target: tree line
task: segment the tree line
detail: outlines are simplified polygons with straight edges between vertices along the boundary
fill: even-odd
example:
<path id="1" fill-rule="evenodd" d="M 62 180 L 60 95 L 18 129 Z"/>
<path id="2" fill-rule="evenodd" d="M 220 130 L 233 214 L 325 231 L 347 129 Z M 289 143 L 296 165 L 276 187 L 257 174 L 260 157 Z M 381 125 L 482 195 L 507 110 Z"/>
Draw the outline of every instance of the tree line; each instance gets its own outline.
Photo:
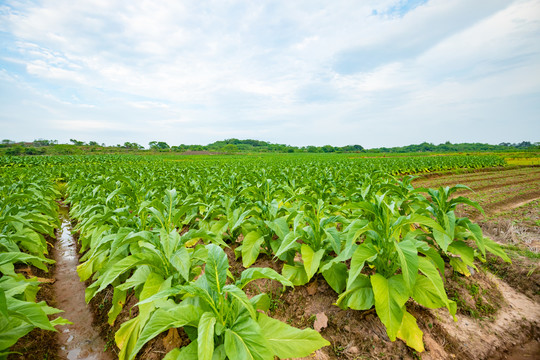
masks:
<path id="1" fill-rule="evenodd" d="M 261 152 L 276 153 L 411 153 L 446 153 L 521 150 L 540 150 L 540 143 L 527 141 L 516 143 L 505 142 L 495 145 L 483 143 L 460 143 L 454 144 L 448 141 L 437 145 L 428 142 L 398 147 L 383 147 L 367 149 L 360 145 L 334 146 L 330 145 L 318 146 L 309 145 L 300 147 L 283 144 L 277 144 L 259 140 L 231 138 L 214 142 L 207 145 L 194 144 L 190 145 L 183 144 L 171 146 L 164 141 L 152 141 L 148 143 L 148 150 L 142 145 L 135 142 L 126 142 L 112 146 L 107 146 L 94 141 L 85 142 L 75 139 L 70 139 L 71 144 L 59 144 L 57 140 L 38 139 L 31 142 L 17 142 L 7 139 L 0 141 L 0 154 L 11 155 L 75 154 L 94 153 L 120 153 L 137 151 L 144 152 L 171 152 L 175 153 L 190 152 L 235 153 Z"/>

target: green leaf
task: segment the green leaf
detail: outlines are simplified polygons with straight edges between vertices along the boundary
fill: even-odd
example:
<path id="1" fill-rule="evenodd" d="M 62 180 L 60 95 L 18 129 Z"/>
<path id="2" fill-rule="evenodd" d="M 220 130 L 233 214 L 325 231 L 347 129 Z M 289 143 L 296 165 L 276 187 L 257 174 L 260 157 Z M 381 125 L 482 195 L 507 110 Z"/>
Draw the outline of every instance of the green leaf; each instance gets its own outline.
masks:
<path id="1" fill-rule="evenodd" d="M 257 259 L 260 252 L 260 247 L 264 240 L 264 236 L 257 231 L 252 231 L 245 236 L 242 242 L 242 262 L 244 267 L 247 268 L 253 264 Z"/>
<path id="2" fill-rule="evenodd" d="M 415 286 L 413 290 L 413 298 L 420 304 L 429 308 L 437 308 L 442 306 L 446 306 L 452 315 L 455 315 L 455 311 L 453 312 L 445 290 L 443 281 L 441 275 L 431 261 L 427 258 L 419 257 L 419 270 L 426 276 L 424 277 L 419 275 Z"/>
<path id="3" fill-rule="evenodd" d="M 450 266 L 456 271 L 467 277 L 471 276 L 471 275 L 470 271 L 465 263 L 459 258 L 451 258 L 449 262 Z"/>
<path id="4" fill-rule="evenodd" d="M 370 262 L 375 260 L 378 254 L 376 249 L 372 245 L 367 243 L 362 243 L 364 244 L 359 245 L 355 251 L 352 256 L 349 274 L 349 277 L 347 281 L 347 289 L 350 289 L 352 285 L 360 274 L 363 268 L 366 261 Z"/>
<path id="5" fill-rule="evenodd" d="M 216 321 L 216 319 L 212 313 L 206 311 L 201 317 L 199 321 L 198 330 L 198 336 L 197 340 L 198 346 L 198 360 L 211 360 L 214 352 L 214 328 Z"/>
<path id="6" fill-rule="evenodd" d="M 322 274 L 325 279 L 335 292 L 339 294 L 345 289 L 347 280 L 348 270 L 347 266 L 343 263 L 335 263 L 327 270 L 323 270 Z"/>
<path id="7" fill-rule="evenodd" d="M 111 309 L 109 310 L 108 315 L 108 321 L 109 325 L 113 325 L 115 320 L 122 310 L 123 306 L 125 303 L 126 299 L 127 291 L 121 290 L 116 287 L 114 289 Z"/>
<path id="8" fill-rule="evenodd" d="M 161 308 L 154 311 L 150 316 L 139 336 L 136 336 L 131 346 L 131 350 L 127 352 L 130 354 L 129 359 L 133 359 L 143 346 L 149 341 L 161 333 L 173 327 L 181 327 L 187 325 L 195 325 L 198 320 L 202 315 L 200 308 L 190 304 L 183 302 L 167 310 Z M 120 338 L 119 333 L 127 322 L 125 322 L 115 336 L 117 344 L 122 350 L 119 340 L 122 340 L 122 344 L 126 343 L 126 337 L 128 331 L 133 332 L 134 330 L 126 329 L 125 334 Z M 137 317 L 128 321 L 129 323 L 137 319 L 137 324 L 131 326 L 138 326 L 140 318 Z"/>
<path id="9" fill-rule="evenodd" d="M 46 263 L 52 264 L 55 261 L 50 259 L 45 258 L 41 258 L 36 256 L 23 253 L 15 252 L 6 252 L 4 253 L 0 253 L 0 266 L 11 263 L 23 262 L 24 263 L 29 263 L 33 265 L 42 270 L 47 271 L 47 267 L 43 264 Z"/>
<path id="10" fill-rule="evenodd" d="M 416 320 L 413 315 L 409 313 L 403 308 L 403 319 L 400 328 L 396 336 L 404 341 L 405 341 L 408 346 L 414 349 L 419 352 L 423 352 L 425 350 L 422 338 L 423 337 L 423 333 L 418 326 Z"/>
<path id="11" fill-rule="evenodd" d="M 225 347 L 225 351 L 229 359 L 248 360 L 273 360 L 274 358 L 272 352 L 269 347 L 268 342 L 262 334 L 260 326 L 251 317 L 245 316 L 237 319 L 231 328 L 225 330 L 225 339 L 224 343 Z"/>
<path id="12" fill-rule="evenodd" d="M 205 270 L 205 275 L 209 285 L 213 289 L 218 293 L 222 294 L 222 290 L 225 285 L 227 276 L 227 271 L 229 267 L 227 256 L 223 250 L 218 245 L 210 244 L 205 247 L 208 249 L 208 256 L 206 265 Z"/>
<path id="13" fill-rule="evenodd" d="M 249 299 L 250 302 L 256 310 L 268 311 L 271 305 L 270 298 L 267 293 L 261 293 Z"/>
<path id="14" fill-rule="evenodd" d="M 191 260 L 190 255 L 187 249 L 182 246 L 171 255 L 170 261 L 173 266 L 187 283 L 191 280 L 189 278 L 191 267 Z"/>
<path id="15" fill-rule="evenodd" d="M 448 235 L 446 231 L 441 231 L 434 229 L 433 230 L 433 235 L 435 240 L 440 247 L 445 253 L 453 239 L 449 236 Z"/>
<path id="16" fill-rule="evenodd" d="M 4 290 L 0 288 L 0 315 L 1 315 L 7 318 L 8 317 L 7 302 L 5 292 Z"/>
<path id="17" fill-rule="evenodd" d="M 387 279 L 378 273 L 371 276 L 371 282 L 374 294 L 375 302 L 375 308 L 378 316 L 386 327 L 387 333 L 391 341 L 395 341 L 398 332 L 401 326 L 403 315 L 403 307 L 409 297 L 404 281 L 401 275 L 395 275 Z"/>
<path id="18" fill-rule="evenodd" d="M 421 248 L 420 247 L 419 252 L 425 255 L 431 259 L 437 267 L 441 275 L 444 275 L 445 264 L 444 261 L 438 252 L 438 251 L 431 247 L 428 248 L 430 249 L 426 250 L 425 250 Z"/>
<path id="19" fill-rule="evenodd" d="M 133 350 L 140 339 L 138 336 L 140 328 L 140 317 L 136 317 L 123 323 L 115 334 L 115 341 L 119 349 L 121 350 L 118 356 L 120 360 L 133 359 L 138 351 L 133 352 Z M 140 347 L 145 343 L 144 341 Z"/>
<path id="20" fill-rule="evenodd" d="M 373 307 L 374 303 L 374 295 L 371 283 L 369 277 L 361 273 L 356 279 L 349 289 L 340 295 L 337 300 L 336 305 L 343 309 L 350 308 L 356 310 L 367 310 Z"/>
<path id="21" fill-rule="evenodd" d="M 179 349 L 175 349 L 170 352 L 166 356 L 163 360 L 198 360 L 198 344 L 196 339 L 186 346 Z M 171 354 L 171 357 L 168 355 Z"/>
<path id="22" fill-rule="evenodd" d="M 181 350 L 178 348 L 174 348 L 166 354 L 163 360 L 181 360 L 184 359 L 180 357 Z M 197 360 L 197 354 L 195 351 L 195 357 L 188 358 L 191 359 Z"/>
<path id="23" fill-rule="evenodd" d="M 284 238 L 289 232 L 290 231 L 289 226 L 287 222 L 286 217 L 282 217 L 276 219 L 272 221 L 264 221 L 267 225 L 280 239 L 284 239 Z"/>
<path id="24" fill-rule="evenodd" d="M 264 336 L 268 342 L 273 354 L 281 358 L 291 358 L 306 357 L 315 351 L 325 346 L 331 344 L 326 340 L 316 331 L 309 328 L 302 330 L 292 327 L 287 324 L 275 319 L 273 319 L 263 314 L 259 313 L 258 323 Z"/>
<path id="25" fill-rule="evenodd" d="M 139 253 L 127 257 L 121 260 L 116 263 L 103 274 L 94 284 L 99 284 L 99 287 L 96 292 L 100 292 L 104 289 L 122 274 L 137 266 L 143 264 L 147 264 L 159 268 L 162 264 L 161 260 L 151 253 Z M 91 298 L 86 297 L 86 300 L 88 303 Z"/>
<path id="26" fill-rule="evenodd" d="M 240 289 L 234 285 L 226 285 L 224 288 L 224 292 L 228 293 L 227 294 L 232 296 L 238 300 L 250 314 L 252 318 L 256 319 L 256 312 L 252 304 L 246 294 Z"/>
<path id="27" fill-rule="evenodd" d="M 417 276 L 418 272 L 418 256 L 416 247 L 411 240 L 408 240 L 400 242 L 395 242 L 395 248 L 398 254 L 399 258 L 404 281 L 407 288 L 410 292 L 413 286 Z"/>
<path id="28" fill-rule="evenodd" d="M 296 264 L 293 266 L 286 264 L 284 264 L 282 271 L 282 275 L 290 281 L 295 286 L 299 286 L 304 285 L 308 282 L 308 278 L 304 266 Z"/>
<path id="29" fill-rule="evenodd" d="M 243 271 L 239 280 L 236 285 L 242 290 L 249 282 L 259 279 L 263 278 L 275 280 L 286 286 L 293 286 L 293 283 L 283 276 L 278 273 L 274 270 L 270 268 L 265 268 L 253 267 Z"/>
<path id="30" fill-rule="evenodd" d="M 38 303 L 23 301 L 14 298 L 8 297 L 6 299 L 6 303 L 9 316 L 14 317 L 34 326 L 45 330 L 56 331 L 56 329 L 51 324 L 47 316 L 47 309 L 48 307 L 44 301 Z M 59 309 L 55 312 L 61 311 Z"/>
<path id="31" fill-rule="evenodd" d="M 283 253 L 284 253 L 293 248 L 297 245 L 296 241 L 298 237 L 295 233 L 291 231 L 285 236 L 278 250 L 274 256 L 279 258 Z"/>
<path id="32" fill-rule="evenodd" d="M 466 265 L 476 269 L 474 262 L 474 250 L 470 247 L 463 241 L 454 241 L 448 248 L 448 252 L 455 255 L 459 255 L 461 259 Z"/>
<path id="33" fill-rule="evenodd" d="M 484 241 L 484 242 L 486 250 L 494 255 L 501 257 L 505 262 L 511 263 L 511 260 L 501 247 L 501 246 L 492 240 L 486 237 L 485 236 Z"/>
<path id="34" fill-rule="evenodd" d="M 317 273 L 321 260 L 325 252 L 324 249 L 321 249 L 316 252 L 315 253 L 310 246 L 306 244 L 301 244 L 301 251 L 304 268 L 306 272 L 308 281 L 312 278 L 315 273 Z"/>

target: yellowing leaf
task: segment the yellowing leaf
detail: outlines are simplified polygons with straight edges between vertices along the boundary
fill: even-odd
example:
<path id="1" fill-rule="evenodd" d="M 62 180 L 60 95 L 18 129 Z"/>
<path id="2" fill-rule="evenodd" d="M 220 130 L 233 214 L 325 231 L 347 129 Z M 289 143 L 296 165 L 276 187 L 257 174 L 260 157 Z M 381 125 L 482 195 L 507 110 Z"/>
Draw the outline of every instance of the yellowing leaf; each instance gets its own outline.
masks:
<path id="1" fill-rule="evenodd" d="M 402 321 L 400 328 L 397 333 L 397 337 L 404 341 L 410 347 L 414 349 L 419 352 L 424 352 L 423 333 L 418 326 L 416 320 L 413 315 L 412 315 L 405 310 L 403 310 L 404 315 Z"/>

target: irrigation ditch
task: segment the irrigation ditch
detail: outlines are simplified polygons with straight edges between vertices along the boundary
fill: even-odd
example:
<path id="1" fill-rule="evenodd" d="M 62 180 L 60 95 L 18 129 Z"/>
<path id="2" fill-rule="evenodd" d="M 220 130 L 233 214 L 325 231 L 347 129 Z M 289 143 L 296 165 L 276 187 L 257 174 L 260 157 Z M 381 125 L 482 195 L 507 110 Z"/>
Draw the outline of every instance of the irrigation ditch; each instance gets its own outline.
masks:
<path id="1" fill-rule="evenodd" d="M 58 213 L 62 223 L 61 228 L 57 230 L 57 242 L 52 256 L 56 262 L 54 289 L 54 293 L 58 307 L 64 311 L 63 316 L 71 320 L 73 324 L 59 327 L 57 339 L 59 346 L 58 356 L 63 359 L 74 360 L 82 359 L 95 360 L 112 360 L 113 358 L 110 353 L 104 352 L 105 344 L 99 333 L 93 326 L 93 315 L 90 308 L 85 301 L 85 284 L 81 282 L 76 270 L 79 260 L 76 241 L 72 234 L 72 226 L 69 216 L 68 206 L 62 202 Z"/>

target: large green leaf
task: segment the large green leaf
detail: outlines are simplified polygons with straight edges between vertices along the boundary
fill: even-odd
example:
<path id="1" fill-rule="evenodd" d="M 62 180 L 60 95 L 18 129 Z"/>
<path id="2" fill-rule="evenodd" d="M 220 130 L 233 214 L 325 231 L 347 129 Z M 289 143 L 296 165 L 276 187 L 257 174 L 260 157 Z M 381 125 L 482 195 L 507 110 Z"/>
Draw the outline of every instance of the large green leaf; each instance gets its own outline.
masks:
<path id="1" fill-rule="evenodd" d="M 275 255 L 278 259 L 281 255 L 297 246 L 298 244 L 296 241 L 298 237 L 295 232 L 291 231 L 291 232 L 287 233 L 282 242 L 278 250 Z"/>
<path id="2" fill-rule="evenodd" d="M 116 287 L 114 289 L 111 309 L 109 310 L 108 315 L 108 324 L 113 325 L 116 318 L 120 313 L 122 310 L 124 304 L 125 304 L 127 292 Z"/>
<path id="3" fill-rule="evenodd" d="M 175 251 L 170 258 L 170 261 L 173 266 L 179 273 L 186 282 L 189 282 L 190 278 L 191 262 L 190 254 L 186 248 L 182 246 Z"/>
<path id="4" fill-rule="evenodd" d="M 259 313 L 258 323 L 261 329 L 263 335 L 267 341 L 274 354 L 281 358 L 289 358 L 306 357 L 315 351 L 331 344 L 326 340 L 316 331 L 309 328 L 302 330 L 292 327 L 287 324 L 269 317 L 261 313 Z"/>
<path id="5" fill-rule="evenodd" d="M 143 346 L 149 341 L 161 333 L 173 327 L 181 327 L 189 324 L 194 326 L 202 315 L 200 308 L 187 303 L 181 303 L 169 309 L 158 309 L 153 312 L 139 335 L 129 341 L 132 341 L 131 349 L 126 351 L 130 354 L 129 359 L 133 359 Z M 120 330 L 122 330 L 127 323 L 124 323 L 115 336 L 119 348 L 123 349 L 120 345 L 127 345 L 126 341 L 135 330 L 138 335 L 139 316 L 127 322 L 131 322 L 138 321 L 130 326 L 134 329 L 126 328 L 120 335 Z"/>
<path id="6" fill-rule="evenodd" d="M 335 292 L 339 294 L 345 289 L 347 280 L 348 270 L 347 266 L 343 263 L 333 263 L 333 265 L 326 270 L 322 270 L 322 275 Z"/>
<path id="7" fill-rule="evenodd" d="M 304 285 L 308 282 L 308 278 L 304 266 L 296 264 L 293 266 L 284 263 L 282 271 L 282 275 L 290 281 L 293 285 L 298 286 Z"/>
<path id="8" fill-rule="evenodd" d="M 446 306 L 452 315 L 455 315 L 455 307 L 448 298 L 446 293 L 441 275 L 433 263 L 427 258 L 419 257 L 419 269 L 426 277 L 418 276 L 417 283 L 413 291 L 413 298 L 421 305 L 431 308 L 437 308 L 442 306 Z"/>
<path id="9" fill-rule="evenodd" d="M 215 316 L 209 312 L 205 312 L 201 317 L 199 321 L 198 328 L 198 336 L 197 340 L 198 346 L 198 360 L 211 360 L 214 352 L 214 328 L 216 321 Z"/>
<path id="10" fill-rule="evenodd" d="M 205 247 L 208 249 L 208 257 L 205 269 L 205 275 L 209 285 L 213 289 L 218 293 L 221 293 L 224 286 L 225 286 L 227 275 L 227 271 L 229 267 L 227 256 L 223 250 L 218 245 L 210 244 Z"/>
<path id="11" fill-rule="evenodd" d="M 301 244 L 301 252 L 304 268 L 306 272 L 308 280 L 309 281 L 318 270 L 321 260 L 326 250 L 321 249 L 316 252 L 307 244 Z"/>
<path id="12" fill-rule="evenodd" d="M 401 325 L 403 317 L 403 307 L 409 297 L 404 281 L 401 275 L 395 275 L 387 279 L 378 273 L 371 276 L 371 282 L 373 290 L 375 302 L 375 308 L 378 316 L 382 322 L 386 326 L 387 334 L 392 341 L 395 341 L 396 337 Z"/>
<path id="13" fill-rule="evenodd" d="M 25 322 L 31 324 L 31 325 L 45 330 L 56 331 L 56 330 L 50 322 L 47 316 L 48 315 L 47 306 L 45 302 L 36 303 L 32 302 L 23 301 L 10 297 L 6 297 L 6 304 L 9 316 L 20 319 Z M 61 311 L 59 309 L 55 312 Z"/>
<path id="14" fill-rule="evenodd" d="M 237 287 L 233 285 L 226 285 L 224 288 L 224 292 L 233 297 L 242 304 L 245 309 L 250 313 L 251 317 L 255 319 L 256 317 L 256 312 L 252 304 L 247 296 L 242 290 Z"/>
<path id="15" fill-rule="evenodd" d="M 448 252 L 455 255 L 459 255 L 461 259 L 466 265 L 476 269 L 474 262 L 474 250 L 470 247 L 463 241 L 454 241 L 448 248 Z"/>
<path id="16" fill-rule="evenodd" d="M 260 326 L 250 317 L 243 316 L 237 319 L 236 321 L 230 329 L 226 329 L 224 339 L 225 351 L 229 359 L 248 360 L 273 360 L 274 358 L 266 338 L 262 335 Z"/>
<path id="17" fill-rule="evenodd" d="M 262 234 L 258 231 L 252 231 L 247 234 L 244 238 L 242 242 L 242 262 L 244 267 L 246 268 L 252 265 L 257 259 L 260 252 L 260 245 L 264 242 L 264 238 Z"/>
<path id="18" fill-rule="evenodd" d="M 263 278 L 275 280 L 281 283 L 286 286 L 293 286 L 293 284 L 286 278 L 278 273 L 274 270 L 270 268 L 262 267 L 264 268 L 257 267 L 253 267 L 243 271 L 239 280 L 238 280 L 236 285 L 242 290 L 249 282 L 259 279 Z"/>
<path id="19" fill-rule="evenodd" d="M 399 258 L 404 281 L 407 288 L 410 293 L 413 286 L 417 276 L 418 272 L 418 257 L 416 245 L 410 240 L 399 242 L 395 242 L 395 248 L 398 254 Z"/>
<path id="20" fill-rule="evenodd" d="M 372 286 L 369 277 L 363 274 L 360 274 L 353 283 L 350 288 L 339 296 L 336 304 L 343 309 L 350 308 L 356 310 L 367 310 L 374 306 L 374 296 Z"/>
<path id="21" fill-rule="evenodd" d="M 355 251 L 352 256 L 349 274 L 349 277 L 347 281 L 347 289 L 351 288 L 352 285 L 360 274 L 363 268 L 366 261 L 374 261 L 378 254 L 376 249 L 372 245 L 367 243 L 363 243 L 357 247 Z"/>
<path id="22" fill-rule="evenodd" d="M 154 267 L 159 268 L 163 266 L 162 260 L 151 253 L 139 253 L 127 257 L 123 259 L 116 263 L 103 274 L 98 280 L 95 284 L 99 284 L 99 287 L 96 292 L 100 292 L 104 289 L 116 279 L 121 275 L 126 272 L 139 265 L 145 264 L 146 265 L 150 265 Z M 91 300 L 87 297 L 86 301 Z"/>

